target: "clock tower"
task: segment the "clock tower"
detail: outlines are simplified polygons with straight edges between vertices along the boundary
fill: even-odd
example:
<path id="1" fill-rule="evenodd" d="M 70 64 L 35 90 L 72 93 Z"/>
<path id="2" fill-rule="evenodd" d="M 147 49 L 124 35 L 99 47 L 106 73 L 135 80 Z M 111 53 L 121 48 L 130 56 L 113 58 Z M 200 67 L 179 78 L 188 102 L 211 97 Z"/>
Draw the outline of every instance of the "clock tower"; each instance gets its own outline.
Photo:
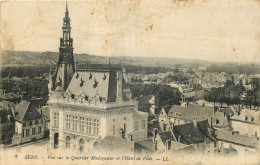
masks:
<path id="1" fill-rule="evenodd" d="M 65 91 L 68 86 L 73 75 L 75 71 L 75 65 L 73 53 L 73 40 L 71 37 L 71 32 L 70 19 L 69 15 L 67 1 L 66 3 L 66 7 L 65 16 L 63 20 L 63 25 L 62 29 L 63 35 L 61 39 L 60 37 L 59 57 L 57 68 L 55 81 L 54 84 L 54 88 L 56 88 L 56 90 L 61 90 Z"/>

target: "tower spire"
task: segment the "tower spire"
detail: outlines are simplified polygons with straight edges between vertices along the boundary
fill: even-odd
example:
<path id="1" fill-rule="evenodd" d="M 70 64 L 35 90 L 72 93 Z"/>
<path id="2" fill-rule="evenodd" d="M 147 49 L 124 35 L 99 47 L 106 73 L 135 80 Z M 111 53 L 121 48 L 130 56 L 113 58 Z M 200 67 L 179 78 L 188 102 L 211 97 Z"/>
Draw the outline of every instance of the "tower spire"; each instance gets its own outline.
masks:
<path id="1" fill-rule="evenodd" d="M 66 12 L 68 12 L 68 9 L 67 0 L 66 1 Z"/>
<path id="2" fill-rule="evenodd" d="M 66 3 L 65 16 L 63 19 L 62 34 L 62 38 L 60 38 L 59 57 L 56 75 L 55 87 L 54 90 L 57 86 L 61 86 L 59 88 L 59 90 L 61 89 L 65 91 L 75 71 L 75 65 L 73 51 L 73 40 L 71 36 L 71 32 L 70 19 L 68 9 L 67 0 Z"/>

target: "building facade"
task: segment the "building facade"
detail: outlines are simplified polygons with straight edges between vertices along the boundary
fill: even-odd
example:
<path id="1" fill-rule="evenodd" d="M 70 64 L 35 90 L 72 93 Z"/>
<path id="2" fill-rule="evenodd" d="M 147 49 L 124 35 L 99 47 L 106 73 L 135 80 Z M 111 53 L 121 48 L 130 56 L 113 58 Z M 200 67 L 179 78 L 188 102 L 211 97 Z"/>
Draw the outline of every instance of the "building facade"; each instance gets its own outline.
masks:
<path id="1" fill-rule="evenodd" d="M 0 139 L 0 144 L 7 145 L 12 143 L 12 139 L 14 132 L 14 121 L 13 114 L 11 108 L 11 104 L 13 104 L 12 102 L 4 101 L 3 100 L 0 104 Z"/>
<path id="2" fill-rule="evenodd" d="M 24 101 L 23 101 L 17 105 L 15 111 L 15 133 L 13 136 L 12 140 L 12 144 L 19 144 L 31 141 L 35 141 L 44 137 L 44 130 L 45 120 L 43 116 L 39 113 L 37 109 L 32 103 Z"/>
<path id="3" fill-rule="evenodd" d="M 80 65 L 75 69 L 72 50 L 72 38 L 70 38 L 70 29 L 68 10 L 67 5 L 66 8 L 63 30 L 63 37 L 61 41 L 60 55 L 56 73 L 49 79 L 54 81 L 50 81 L 49 87 L 50 91 L 50 95 L 48 103 L 50 107 L 50 146 L 53 148 L 67 148 L 82 152 L 86 152 L 96 145 L 104 138 L 109 136 L 136 141 L 148 138 L 147 137 L 147 122 L 148 114 L 143 112 L 138 111 L 138 102 L 133 100 L 132 101 L 130 90 L 127 89 L 124 79 L 121 66 L 112 64 L 102 65 L 104 64 L 94 64 Z M 63 61 L 67 65 L 61 65 L 59 61 Z M 64 53 L 64 49 L 70 52 Z"/>

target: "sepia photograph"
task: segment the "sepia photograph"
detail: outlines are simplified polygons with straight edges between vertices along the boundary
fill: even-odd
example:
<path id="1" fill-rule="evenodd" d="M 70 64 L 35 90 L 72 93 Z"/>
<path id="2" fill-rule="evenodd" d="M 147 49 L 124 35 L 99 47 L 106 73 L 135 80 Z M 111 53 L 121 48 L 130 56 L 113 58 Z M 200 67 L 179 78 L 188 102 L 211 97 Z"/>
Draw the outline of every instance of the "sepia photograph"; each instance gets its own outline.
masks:
<path id="1" fill-rule="evenodd" d="M 260 164 L 260 25 L 260 0 L 254 0 L 52 0 L 1 0 L 0 5 L 0 165 L 17 164 L 22 165 L 33 164 L 129 164 L 214 165 L 255 165 Z"/>

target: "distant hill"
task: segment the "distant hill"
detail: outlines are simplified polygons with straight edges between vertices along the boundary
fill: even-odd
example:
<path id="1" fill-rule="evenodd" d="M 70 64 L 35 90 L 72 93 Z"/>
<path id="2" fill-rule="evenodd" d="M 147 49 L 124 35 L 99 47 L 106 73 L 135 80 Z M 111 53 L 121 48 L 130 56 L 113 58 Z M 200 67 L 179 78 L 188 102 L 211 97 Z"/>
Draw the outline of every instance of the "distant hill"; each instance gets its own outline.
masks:
<path id="1" fill-rule="evenodd" d="M 127 57 L 120 56 L 116 57 L 108 57 L 100 56 L 85 54 L 74 54 L 75 58 L 76 61 L 80 63 L 108 63 L 110 58 L 110 62 L 113 63 L 120 63 L 120 61 L 122 65 L 130 65 L 153 66 L 171 66 L 177 64 L 213 64 L 213 62 L 205 61 L 206 60 L 191 59 L 177 58 L 147 57 L 131 57 L 127 56 Z M 3 66 L 19 66 L 28 65 L 32 66 L 37 65 L 55 65 L 57 62 L 59 53 L 57 52 L 41 52 L 19 51 L 3 51 L 1 52 L 3 59 Z"/>

